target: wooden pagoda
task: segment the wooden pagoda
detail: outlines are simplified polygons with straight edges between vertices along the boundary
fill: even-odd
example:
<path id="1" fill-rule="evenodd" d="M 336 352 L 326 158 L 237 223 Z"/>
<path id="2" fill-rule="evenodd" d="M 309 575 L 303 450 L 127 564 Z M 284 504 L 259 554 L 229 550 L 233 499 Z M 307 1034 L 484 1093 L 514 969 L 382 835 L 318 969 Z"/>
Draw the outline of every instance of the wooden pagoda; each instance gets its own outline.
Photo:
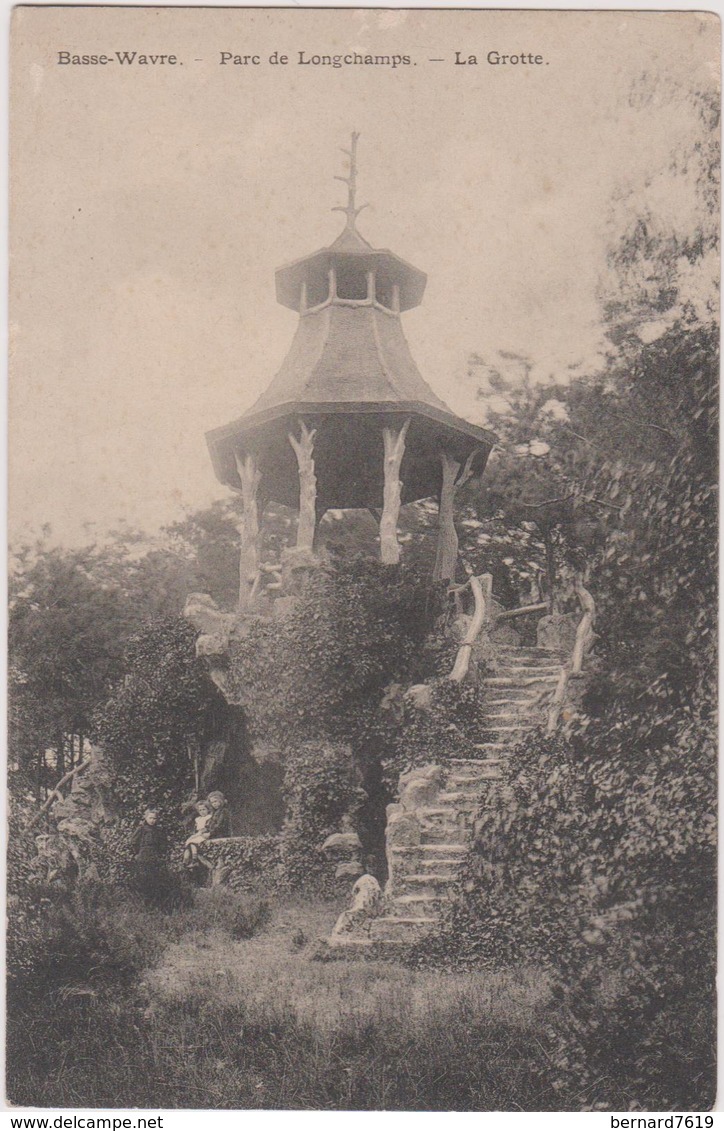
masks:
<path id="1" fill-rule="evenodd" d="M 297 548 L 312 554 L 317 523 L 329 508 L 368 508 L 379 518 L 381 561 L 391 564 L 399 562 L 398 519 L 401 504 L 433 496 L 440 501 L 440 533 L 435 571 L 438 578 L 453 578 L 457 554 L 457 537 L 452 519 L 455 490 L 473 475 L 482 474 L 495 436 L 455 416 L 427 385 L 414 362 L 402 330 L 401 313 L 422 303 L 427 275 L 387 249 L 374 249 L 357 230 L 356 182 L 357 134 L 353 134 L 349 160 L 348 196 L 345 228 L 333 244 L 276 270 L 277 301 L 299 313 L 298 328 L 287 357 L 265 392 L 240 418 L 206 435 L 217 479 L 243 494 L 244 508 L 240 605 L 245 608 L 257 575 L 259 530 L 265 504 L 271 500 L 299 509 Z"/>

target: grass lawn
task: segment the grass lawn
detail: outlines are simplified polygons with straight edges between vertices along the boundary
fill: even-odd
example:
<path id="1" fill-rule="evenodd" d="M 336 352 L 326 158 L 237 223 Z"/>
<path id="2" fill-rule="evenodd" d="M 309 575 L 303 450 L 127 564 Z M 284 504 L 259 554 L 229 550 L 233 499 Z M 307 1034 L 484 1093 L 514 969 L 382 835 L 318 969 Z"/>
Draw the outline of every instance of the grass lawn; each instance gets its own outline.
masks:
<path id="1" fill-rule="evenodd" d="M 250 939 L 233 940 L 221 917 L 196 908 L 192 915 L 162 916 L 121 907 L 116 925 L 146 956 L 132 981 L 55 986 L 42 996 L 11 1008 L 8 1094 L 16 1104 L 45 1106 L 407 1110 L 555 1110 L 559 1103 L 547 1080 L 545 1057 L 539 1040 L 547 999 L 546 983 L 536 971 L 448 973 L 410 970 L 393 962 L 351 957 L 326 963 L 314 960 L 318 940 L 330 933 L 339 909 L 336 905 L 283 901 L 273 907 L 269 921 Z"/>

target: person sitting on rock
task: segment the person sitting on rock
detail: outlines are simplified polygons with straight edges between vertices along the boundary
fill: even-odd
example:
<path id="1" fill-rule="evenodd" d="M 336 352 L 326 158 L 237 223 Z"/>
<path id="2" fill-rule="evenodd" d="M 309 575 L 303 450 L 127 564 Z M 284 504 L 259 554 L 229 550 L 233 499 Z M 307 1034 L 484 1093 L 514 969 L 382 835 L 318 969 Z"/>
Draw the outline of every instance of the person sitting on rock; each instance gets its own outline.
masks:
<path id="1" fill-rule="evenodd" d="M 196 804 L 195 832 L 184 842 L 183 863 L 191 867 L 197 856 L 199 846 L 211 838 L 208 827 L 212 819 L 213 811 L 209 801 L 201 801 Z"/>
<path id="2" fill-rule="evenodd" d="M 217 839 L 229 837 L 231 833 L 231 821 L 226 799 L 222 791 L 211 791 L 208 796 L 208 802 L 212 811 L 210 820 L 206 828 L 208 839 Z"/>

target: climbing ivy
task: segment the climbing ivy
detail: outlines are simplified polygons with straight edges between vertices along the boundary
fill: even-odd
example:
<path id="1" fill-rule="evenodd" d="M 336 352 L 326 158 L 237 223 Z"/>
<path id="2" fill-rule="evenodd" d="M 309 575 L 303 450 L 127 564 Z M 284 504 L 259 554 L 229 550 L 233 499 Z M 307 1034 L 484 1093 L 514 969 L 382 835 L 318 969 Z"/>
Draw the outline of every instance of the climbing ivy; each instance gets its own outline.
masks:
<path id="1" fill-rule="evenodd" d="M 332 891 L 334 870 L 320 850 L 328 836 L 339 831 L 346 816 L 352 817 L 364 800 L 360 777 L 354 767 L 350 749 L 345 745 L 326 742 L 306 742 L 290 752 L 286 767 L 283 787 L 288 809 L 282 837 L 282 860 L 286 879 L 291 887 L 305 890 Z"/>
<path id="2" fill-rule="evenodd" d="M 396 682 L 408 684 L 424 678 L 432 666 L 424 644 L 442 608 L 443 587 L 431 585 L 415 568 L 382 565 L 376 561 L 360 558 L 313 571 L 293 609 L 280 620 L 253 620 L 231 644 L 231 678 L 234 691 L 247 710 L 252 734 L 284 749 L 313 737 L 352 741 L 366 715 L 377 709 L 387 685 Z"/>

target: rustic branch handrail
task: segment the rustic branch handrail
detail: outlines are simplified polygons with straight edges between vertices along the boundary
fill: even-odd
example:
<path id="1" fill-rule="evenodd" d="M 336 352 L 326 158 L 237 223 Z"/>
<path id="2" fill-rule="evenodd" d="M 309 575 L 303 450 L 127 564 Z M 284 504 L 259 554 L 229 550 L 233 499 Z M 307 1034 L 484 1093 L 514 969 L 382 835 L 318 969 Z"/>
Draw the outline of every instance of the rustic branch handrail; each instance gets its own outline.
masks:
<path id="1" fill-rule="evenodd" d="M 548 606 L 547 602 L 540 603 L 519 607 L 512 610 L 506 610 L 499 614 L 495 617 L 496 621 L 506 620 L 547 610 Z"/>
<path id="2" fill-rule="evenodd" d="M 471 576 L 465 585 L 469 584 L 474 596 L 475 606 L 472 620 L 464 639 L 458 650 L 454 666 L 447 679 L 453 682 L 461 682 L 468 672 L 473 645 L 485 622 L 486 604 L 481 582 L 478 577 Z"/>
<path id="3" fill-rule="evenodd" d="M 573 650 L 570 659 L 562 665 L 557 685 L 549 707 L 546 733 L 551 734 L 556 730 L 566 697 L 569 679 L 581 675 L 584 656 L 592 641 L 595 616 L 595 604 L 591 595 L 584 587 L 580 578 L 576 577 L 574 584 L 576 595 L 583 610 L 583 615 L 577 627 Z"/>

